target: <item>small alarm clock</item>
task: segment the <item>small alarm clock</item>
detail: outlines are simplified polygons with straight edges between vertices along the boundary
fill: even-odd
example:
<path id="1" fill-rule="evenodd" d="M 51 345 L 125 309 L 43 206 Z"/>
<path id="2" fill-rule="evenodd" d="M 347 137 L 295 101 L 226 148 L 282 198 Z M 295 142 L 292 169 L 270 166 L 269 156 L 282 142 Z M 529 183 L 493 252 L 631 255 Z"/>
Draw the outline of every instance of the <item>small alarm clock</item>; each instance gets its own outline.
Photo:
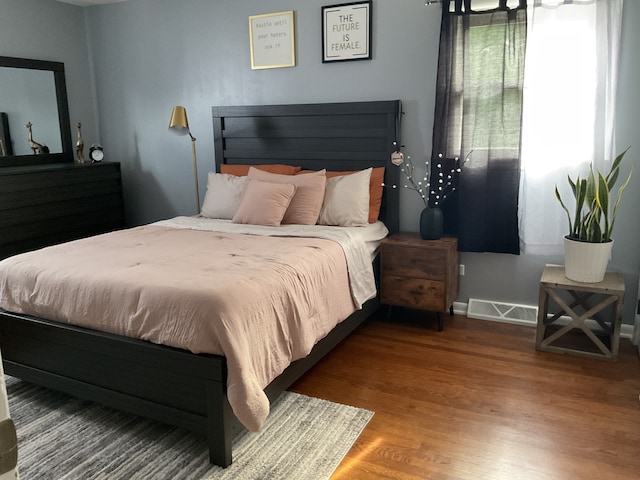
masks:
<path id="1" fill-rule="evenodd" d="M 101 162 L 103 160 L 104 156 L 103 149 L 101 145 L 95 143 L 93 144 L 92 144 L 89 150 L 89 157 L 93 163 Z"/>

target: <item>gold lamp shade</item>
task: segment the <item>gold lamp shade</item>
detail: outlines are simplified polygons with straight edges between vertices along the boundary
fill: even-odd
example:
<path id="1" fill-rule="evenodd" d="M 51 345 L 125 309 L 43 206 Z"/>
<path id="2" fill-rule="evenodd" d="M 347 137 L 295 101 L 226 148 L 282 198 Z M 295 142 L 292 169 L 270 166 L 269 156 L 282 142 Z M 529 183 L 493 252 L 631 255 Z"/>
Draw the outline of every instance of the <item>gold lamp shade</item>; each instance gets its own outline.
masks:
<path id="1" fill-rule="evenodd" d="M 169 128 L 180 134 L 185 134 L 189 132 L 189 126 L 185 107 L 181 106 L 175 106 L 173 109 L 169 125 Z"/>

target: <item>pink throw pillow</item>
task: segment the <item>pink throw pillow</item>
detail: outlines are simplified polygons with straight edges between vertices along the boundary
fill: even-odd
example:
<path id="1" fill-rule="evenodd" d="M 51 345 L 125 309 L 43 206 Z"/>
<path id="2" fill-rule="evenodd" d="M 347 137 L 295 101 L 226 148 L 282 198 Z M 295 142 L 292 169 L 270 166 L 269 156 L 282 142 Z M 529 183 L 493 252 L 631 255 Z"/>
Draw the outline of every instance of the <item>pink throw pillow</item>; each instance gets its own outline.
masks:
<path id="1" fill-rule="evenodd" d="M 271 226 L 280 226 L 284 215 L 296 191 L 296 187 L 291 184 L 270 183 L 252 179 L 249 179 L 241 202 L 235 214 L 232 219 L 232 223 L 236 223 Z"/>
<path id="2" fill-rule="evenodd" d="M 290 184 L 296 187 L 295 193 L 282 220 L 282 224 L 290 224 L 315 225 L 320 214 L 324 197 L 326 181 L 325 170 L 321 170 L 311 174 L 295 176 L 274 174 L 259 170 L 253 167 L 249 169 L 248 178 L 274 183 L 283 184 Z"/>

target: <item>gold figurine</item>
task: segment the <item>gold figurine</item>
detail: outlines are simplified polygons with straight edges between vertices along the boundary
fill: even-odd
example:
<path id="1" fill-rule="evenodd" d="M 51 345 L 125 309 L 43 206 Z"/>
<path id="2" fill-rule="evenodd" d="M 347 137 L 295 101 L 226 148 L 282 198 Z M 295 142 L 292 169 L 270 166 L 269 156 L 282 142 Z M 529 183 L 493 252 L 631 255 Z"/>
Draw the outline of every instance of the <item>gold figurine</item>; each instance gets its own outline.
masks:
<path id="1" fill-rule="evenodd" d="M 32 129 L 33 124 L 29 121 L 25 126 L 28 130 L 28 143 L 34 154 L 38 155 L 39 154 L 49 153 L 49 148 L 45 145 L 39 143 L 33 140 Z"/>
<path id="2" fill-rule="evenodd" d="M 84 147 L 84 142 L 81 135 L 81 124 L 79 121 L 77 124 L 77 130 L 76 153 L 76 162 L 80 164 L 84 164 L 84 155 L 83 151 Z"/>

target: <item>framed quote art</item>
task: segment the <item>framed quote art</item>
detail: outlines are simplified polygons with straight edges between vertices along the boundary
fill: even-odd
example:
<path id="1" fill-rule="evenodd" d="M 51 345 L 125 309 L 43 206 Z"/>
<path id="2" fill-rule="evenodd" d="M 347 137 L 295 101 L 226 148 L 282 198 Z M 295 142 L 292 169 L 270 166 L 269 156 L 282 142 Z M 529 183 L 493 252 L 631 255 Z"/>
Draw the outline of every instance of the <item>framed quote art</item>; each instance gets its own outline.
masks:
<path id="1" fill-rule="evenodd" d="M 358 60 L 371 59 L 371 38 L 372 0 L 366 1 L 327 6 L 322 6 L 322 46 L 323 62 Z"/>
<path id="2" fill-rule="evenodd" d="M 249 23 L 251 58 L 251 69 L 259 69 L 290 67 L 295 66 L 294 11 L 286 11 L 274 13 L 250 16 Z"/>

